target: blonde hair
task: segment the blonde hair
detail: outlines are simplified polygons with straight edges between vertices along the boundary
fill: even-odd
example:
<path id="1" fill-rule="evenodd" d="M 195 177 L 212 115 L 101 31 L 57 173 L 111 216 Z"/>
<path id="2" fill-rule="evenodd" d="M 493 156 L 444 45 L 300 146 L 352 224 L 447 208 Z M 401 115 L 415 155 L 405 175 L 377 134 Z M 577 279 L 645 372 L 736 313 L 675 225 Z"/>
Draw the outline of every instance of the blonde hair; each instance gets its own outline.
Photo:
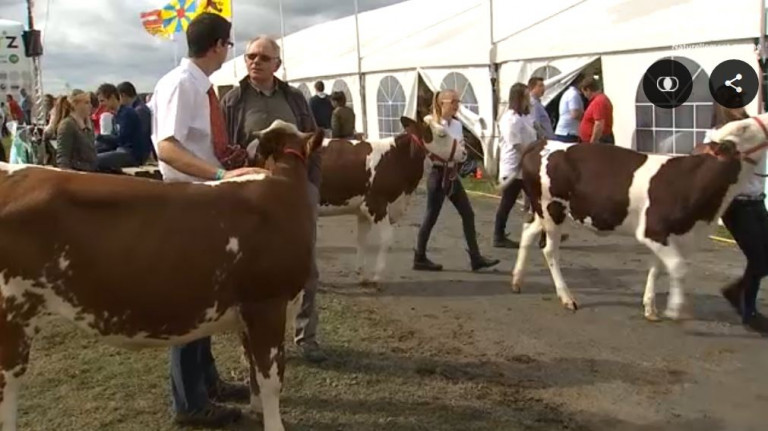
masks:
<path id="1" fill-rule="evenodd" d="M 447 89 L 435 92 L 433 100 L 432 109 L 432 117 L 437 121 L 442 120 L 442 115 L 441 96 L 448 94 L 454 94 L 458 96 L 458 92 L 453 89 Z"/>
<path id="2" fill-rule="evenodd" d="M 56 102 L 53 113 L 51 117 L 51 123 L 53 130 L 57 130 L 60 123 L 74 112 L 74 105 L 81 99 L 90 104 L 90 96 L 82 90 L 74 89 L 69 96 L 60 96 Z"/>

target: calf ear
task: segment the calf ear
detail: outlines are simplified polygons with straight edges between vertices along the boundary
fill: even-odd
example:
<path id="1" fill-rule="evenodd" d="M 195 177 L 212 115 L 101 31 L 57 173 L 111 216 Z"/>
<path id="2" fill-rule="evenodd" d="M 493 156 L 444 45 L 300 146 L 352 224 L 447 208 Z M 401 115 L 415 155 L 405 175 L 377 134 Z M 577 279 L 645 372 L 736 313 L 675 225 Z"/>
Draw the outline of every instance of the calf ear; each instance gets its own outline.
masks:
<path id="1" fill-rule="evenodd" d="M 256 158 L 260 141 L 258 138 L 254 138 L 248 145 L 246 149 L 248 156 L 249 160 L 253 160 Z"/>
<path id="2" fill-rule="evenodd" d="M 407 131 L 411 133 L 416 133 L 416 129 L 417 122 L 414 120 L 410 118 L 401 115 L 400 120 L 401 124 L 403 128 Z"/>
<path id="3" fill-rule="evenodd" d="M 307 143 L 307 155 L 309 155 L 316 151 L 321 147 L 325 137 L 324 131 L 321 129 L 317 129 L 313 135 L 311 135 L 310 139 Z"/>

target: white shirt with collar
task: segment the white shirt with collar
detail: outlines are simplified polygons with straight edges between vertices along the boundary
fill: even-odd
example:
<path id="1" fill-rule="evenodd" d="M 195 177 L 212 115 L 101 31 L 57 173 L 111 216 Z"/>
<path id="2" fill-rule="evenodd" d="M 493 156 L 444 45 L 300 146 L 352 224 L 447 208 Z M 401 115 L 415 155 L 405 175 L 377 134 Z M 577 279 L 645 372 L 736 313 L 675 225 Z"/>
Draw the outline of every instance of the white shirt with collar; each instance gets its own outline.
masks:
<path id="1" fill-rule="evenodd" d="M 222 167 L 214 153 L 210 119 L 209 101 L 207 91 L 212 85 L 209 79 L 201 69 L 185 57 L 179 65 L 160 79 L 156 85 L 149 106 L 152 112 L 152 140 L 156 150 L 160 141 L 173 136 L 182 147 L 204 161 L 218 168 Z M 159 167 L 165 182 L 190 182 L 207 180 L 182 173 L 160 160 Z"/>

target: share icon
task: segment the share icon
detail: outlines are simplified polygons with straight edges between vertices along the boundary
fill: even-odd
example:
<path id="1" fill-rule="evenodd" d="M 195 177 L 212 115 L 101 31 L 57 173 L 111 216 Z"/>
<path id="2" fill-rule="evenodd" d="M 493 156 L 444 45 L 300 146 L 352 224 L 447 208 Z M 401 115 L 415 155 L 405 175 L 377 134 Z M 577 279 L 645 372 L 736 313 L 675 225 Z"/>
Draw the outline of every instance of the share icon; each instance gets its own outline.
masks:
<path id="1" fill-rule="evenodd" d="M 729 80 L 725 80 L 725 86 L 733 88 L 737 93 L 741 93 L 742 91 L 742 87 L 733 85 L 733 82 L 738 81 L 742 79 L 742 77 L 741 73 L 737 73 L 735 77 L 733 79 Z"/>

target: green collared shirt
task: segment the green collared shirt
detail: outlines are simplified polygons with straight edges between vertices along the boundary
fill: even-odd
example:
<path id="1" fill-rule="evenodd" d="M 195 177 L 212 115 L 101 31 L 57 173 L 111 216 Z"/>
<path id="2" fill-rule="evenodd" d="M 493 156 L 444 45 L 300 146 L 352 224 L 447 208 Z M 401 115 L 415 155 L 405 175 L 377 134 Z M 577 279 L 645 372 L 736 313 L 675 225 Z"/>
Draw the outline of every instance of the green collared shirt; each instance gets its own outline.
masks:
<path id="1" fill-rule="evenodd" d="M 296 118 L 285 96 L 284 92 L 277 87 L 268 92 L 262 91 L 251 85 L 247 85 L 243 94 L 244 101 L 245 131 L 246 136 L 252 132 L 263 130 L 269 127 L 274 121 L 279 119 L 292 124 L 296 124 Z"/>

